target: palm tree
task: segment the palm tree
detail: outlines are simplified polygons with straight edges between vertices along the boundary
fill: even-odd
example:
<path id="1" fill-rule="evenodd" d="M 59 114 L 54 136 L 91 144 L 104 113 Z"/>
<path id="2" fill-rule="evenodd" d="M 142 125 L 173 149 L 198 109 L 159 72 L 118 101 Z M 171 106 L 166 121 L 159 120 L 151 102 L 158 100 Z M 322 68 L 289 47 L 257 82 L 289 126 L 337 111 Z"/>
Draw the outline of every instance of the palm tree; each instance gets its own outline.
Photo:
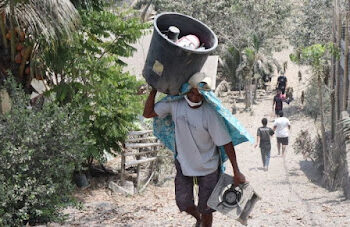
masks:
<path id="1" fill-rule="evenodd" d="M 242 60 L 240 51 L 234 47 L 231 47 L 226 50 L 224 55 L 223 58 L 223 65 L 222 63 L 223 69 L 223 73 L 226 78 L 231 81 L 232 87 L 232 88 L 237 89 L 238 89 L 241 95 L 241 90 L 243 79 L 240 74 L 236 73 L 236 70 L 239 66 Z"/>
<path id="2" fill-rule="evenodd" d="M 29 88 L 32 79 L 34 75 L 33 59 L 42 46 L 51 46 L 54 40 L 60 40 L 62 37 L 71 35 L 79 21 L 79 15 L 73 4 L 68 0 L 0 0 L 0 28 L 1 32 L 0 37 L 0 78 L 6 77 L 9 70 L 25 88 Z"/>

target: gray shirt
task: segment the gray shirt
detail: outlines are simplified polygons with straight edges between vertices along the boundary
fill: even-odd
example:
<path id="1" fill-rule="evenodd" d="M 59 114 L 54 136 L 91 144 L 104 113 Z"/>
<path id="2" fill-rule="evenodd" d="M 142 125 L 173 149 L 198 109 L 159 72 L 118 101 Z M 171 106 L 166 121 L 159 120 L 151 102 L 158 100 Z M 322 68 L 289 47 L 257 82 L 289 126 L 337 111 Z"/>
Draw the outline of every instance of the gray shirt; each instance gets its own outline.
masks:
<path id="1" fill-rule="evenodd" d="M 170 113 L 175 124 L 175 135 L 176 141 L 177 159 L 181 166 L 182 171 L 185 176 L 205 176 L 217 170 L 219 163 L 219 153 L 216 146 L 220 146 L 230 143 L 231 139 L 227 131 L 222 118 L 204 101 L 202 105 L 198 108 L 191 108 L 183 98 L 182 100 L 171 102 L 158 102 L 155 106 L 155 111 L 160 118 L 165 117 Z"/>
<path id="2" fill-rule="evenodd" d="M 271 136 L 275 133 L 274 132 L 271 128 L 264 126 L 266 127 L 262 127 L 258 128 L 257 132 L 257 136 L 261 137 L 260 138 L 260 147 L 269 147 L 271 146 L 270 137 Z"/>

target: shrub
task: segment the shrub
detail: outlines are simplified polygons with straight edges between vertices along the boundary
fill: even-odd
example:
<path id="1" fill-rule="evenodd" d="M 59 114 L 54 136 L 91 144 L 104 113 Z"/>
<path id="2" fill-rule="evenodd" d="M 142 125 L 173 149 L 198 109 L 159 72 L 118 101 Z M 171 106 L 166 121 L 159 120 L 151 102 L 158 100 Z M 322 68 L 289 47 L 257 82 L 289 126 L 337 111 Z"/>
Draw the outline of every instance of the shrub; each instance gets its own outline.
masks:
<path id="1" fill-rule="evenodd" d="M 0 183 L 0 226 L 16 226 L 28 223 L 32 224 L 58 220 L 62 218 L 58 211 L 73 201 L 70 197 L 73 187 L 71 180 L 73 171 L 82 161 L 82 154 L 86 146 L 81 126 L 73 124 L 81 118 L 70 110 L 69 106 L 59 107 L 54 102 L 46 101 L 40 109 L 28 107 L 29 99 L 23 92 L 21 88 L 17 88 L 14 82 L 8 79 L 5 86 L 10 94 L 13 106 L 10 112 L 4 115 L 0 115 Z"/>
<path id="2" fill-rule="evenodd" d="M 320 106 L 318 100 L 318 89 L 316 85 L 314 82 L 310 83 L 305 92 L 305 104 L 303 109 L 305 113 L 316 120 L 320 114 L 321 110 L 320 111 Z M 328 90 L 329 89 L 323 89 L 323 94 L 324 106 L 325 108 L 324 113 L 327 115 L 325 116 L 329 115 L 331 103 L 330 100 L 330 94 Z"/>
<path id="3" fill-rule="evenodd" d="M 304 159 L 309 159 L 315 163 L 315 164 L 319 164 L 319 165 L 323 163 L 322 148 L 322 144 L 319 136 L 313 139 L 310 134 L 307 130 L 301 130 L 296 139 L 293 145 L 296 154 L 302 153 L 301 154 L 303 155 Z"/>
<path id="4" fill-rule="evenodd" d="M 167 149 L 162 149 L 157 153 L 158 158 L 155 165 L 155 169 L 154 171 L 155 175 L 153 179 L 153 183 L 158 186 L 161 186 L 169 180 L 171 180 L 175 173 L 174 156 L 172 152 Z"/>

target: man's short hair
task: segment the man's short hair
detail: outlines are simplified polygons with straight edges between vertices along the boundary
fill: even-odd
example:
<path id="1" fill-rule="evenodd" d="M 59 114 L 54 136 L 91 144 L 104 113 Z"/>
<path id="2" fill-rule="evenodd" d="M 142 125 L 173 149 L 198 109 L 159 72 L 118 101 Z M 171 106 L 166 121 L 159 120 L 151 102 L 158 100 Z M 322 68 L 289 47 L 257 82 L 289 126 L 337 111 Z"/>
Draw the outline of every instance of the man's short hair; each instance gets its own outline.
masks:
<path id="1" fill-rule="evenodd" d="M 268 125 L 267 124 L 267 119 L 265 118 L 263 118 L 262 121 L 261 121 L 264 126 Z"/>
<path id="2" fill-rule="evenodd" d="M 281 117 L 283 117 L 284 114 L 282 110 L 278 112 L 278 115 Z"/>

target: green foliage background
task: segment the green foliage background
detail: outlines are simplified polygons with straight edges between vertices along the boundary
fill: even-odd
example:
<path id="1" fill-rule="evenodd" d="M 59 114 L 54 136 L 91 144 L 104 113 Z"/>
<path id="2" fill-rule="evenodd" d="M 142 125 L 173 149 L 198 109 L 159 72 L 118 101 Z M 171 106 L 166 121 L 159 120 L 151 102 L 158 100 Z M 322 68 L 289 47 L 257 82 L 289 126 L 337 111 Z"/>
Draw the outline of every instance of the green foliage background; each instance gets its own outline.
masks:
<path id="1" fill-rule="evenodd" d="M 72 202 L 71 193 L 74 188 L 71 181 L 72 174 L 83 160 L 83 154 L 88 145 L 88 141 L 84 136 L 84 126 L 75 123 L 81 121 L 81 115 L 77 113 L 69 106 L 60 107 L 49 99 L 45 103 L 42 109 L 29 109 L 29 97 L 25 95 L 22 89 L 17 87 L 13 79 L 8 79 L 6 85 L 12 99 L 12 110 L 5 115 L 0 115 L 0 185 L 0 226 L 20 226 L 29 222 L 30 224 L 46 222 L 60 219 L 59 209 Z"/>
<path id="2" fill-rule="evenodd" d="M 80 21 L 76 31 L 55 41 L 49 42 L 53 45 L 43 44 L 41 36 L 37 37 L 37 43 L 40 47 L 32 63 L 35 68 L 44 78 L 50 88 L 45 94 L 45 103 L 42 109 L 29 109 L 29 98 L 13 83 L 8 88 L 14 105 L 12 111 L 8 114 L 0 117 L 0 183 L 0 226 L 17 226 L 54 221 L 62 218 L 58 211 L 72 202 L 71 195 L 73 189 L 72 178 L 73 172 L 81 169 L 85 163 L 91 164 L 93 160 L 102 160 L 104 151 L 118 151 L 128 132 L 134 127 L 137 116 L 141 111 L 143 96 L 137 95 L 138 89 L 143 83 L 122 69 L 125 64 L 120 57 L 130 57 L 134 49 L 132 45 L 149 25 L 142 23 L 134 11 L 120 8 L 112 8 L 104 1 L 86 1 L 74 0 L 73 3 L 79 11 Z"/>
<path id="3" fill-rule="evenodd" d="M 322 89 L 322 94 L 324 110 L 323 111 L 326 115 L 326 120 L 325 125 L 329 124 L 329 120 L 330 115 L 331 101 L 330 97 L 331 95 L 331 91 L 325 83 L 325 79 L 329 76 L 329 67 L 330 61 L 332 56 L 339 59 L 339 51 L 333 43 L 327 43 L 325 44 L 316 44 L 303 48 L 295 53 L 290 55 L 290 59 L 294 62 L 300 64 L 308 65 L 311 67 L 312 75 L 311 79 L 308 83 L 307 89 L 305 93 L 305 104 L 304 109 L 305 113 L 312 117 L 316 120 L 321 113 L 321 109 L 319 101 L 318 89 Z M 321 88 L 317 88 L 317 82 L 318 76 L 322 83 Z"/>
<path id="4" fill-rule="evenodd" d="M 305 113 L 316 120 L 319 116 L 321 109 L 317 98 L 318 96 L 317 85 L 316 87 L 315 82 L 311 81 L 305 92 L 305 104 L 303 109 Z M 330 121 L 329 116 L 330 118 L 330 106 L 331 108 L 330 92 L 326 89 L 322 89 L 324 90 L 323 97 L 325 109 L 324 112 L 326 115 L 326 121 L 327 125 L 329 125 Z"/>
<path id="5" fill-rule="evenodd" d="M 290 44 L 296 48 L 303 48 L 317 43 L 324 44 L 330 42 L 332 38 L 332 34 L 333 6 L 332 7 L 333 1 L 331 0 L 316 0 L 318 1 L 301 0 L 299 4 L 295 4 L 294 16 L 292 18 L 289 35 Z"/>
<path id="6" fill-rule="evenodd" d="M 53 53 L 49 48 L 42 57 L 43 68 L 49 68 L 54 76 L 48 79 L 53 86 L 52 92 L 56 92 L 58 102 L 62 104 L 71 103 L 73 107 L 78 109 L 83 113 L 84 119 L 81 123 L 87 127 L 87 136 L 92 143 L 90 147 L 85 151 L 85 155 L 91 164 L 92 159 L 102 159 L 104 150 L 109 151 L 120 151 L 120 145 L 125 139 L 127 134 L 134 126 L 137 115 L 141 113 L 143 96 L 137 95 L 138 88 L 143 84 L 136 78 L 123 70 L 124 63 L 120 58 L 132 56 L 134 49 L 131 44 L 137 40 L 149 26 L 140 22 L 134 11 L 118 8 L 111 10 L 101 9 L 100 6 L 80 7 L 80 13 L 83 27 L 74 34 L 74 39 L 62 41 Z M 62 79 L 57 81 L 56 77 Z"/>

